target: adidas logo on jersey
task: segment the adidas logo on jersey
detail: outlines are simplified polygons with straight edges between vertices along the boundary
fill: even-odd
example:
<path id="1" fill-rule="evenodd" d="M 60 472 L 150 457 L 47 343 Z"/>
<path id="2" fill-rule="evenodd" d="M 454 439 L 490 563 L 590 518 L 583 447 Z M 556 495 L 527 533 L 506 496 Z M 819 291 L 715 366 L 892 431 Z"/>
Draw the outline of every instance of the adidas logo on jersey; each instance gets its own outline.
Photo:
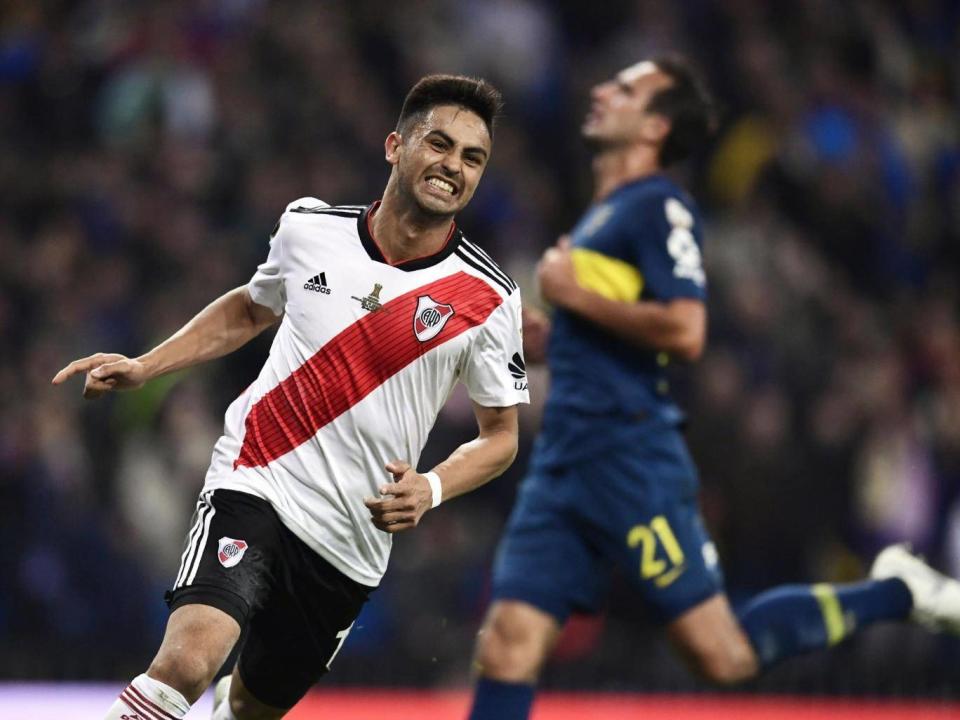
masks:
<path id="1" fill-rule="evenodd" d="M 308 280 L 304 285 L 304 289 L 328 295 L 332 292 L 327 285 L 325 273 L 321 272 Z"/>
<path id="2" fill-rule="evenodd" d="M 516 352 L 512 357 L 507 366 L 510 373 L 515 379 L 514 387 L 518 390 L 526 390 L 528 386 L 526 376 L 525 365 L 524 361 L 519 352 Z"/>

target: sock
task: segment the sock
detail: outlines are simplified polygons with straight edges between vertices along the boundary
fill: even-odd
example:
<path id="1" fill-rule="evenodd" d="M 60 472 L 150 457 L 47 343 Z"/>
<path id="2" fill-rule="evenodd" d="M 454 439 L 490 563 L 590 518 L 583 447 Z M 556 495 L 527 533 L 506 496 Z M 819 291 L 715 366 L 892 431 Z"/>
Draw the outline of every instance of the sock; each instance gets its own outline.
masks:
<path id="1" fill-rule="evenodd" d="M 740 623 L 750 639 L 762 666 L 766 668 L 785 658 L 808 651 L 835 645 L 854 632 L 872 623 L 885 620 L 901 620 L 906 618 L 912 608 L 913 602 L 909 589 L 898 577 L 843 585 L 819 584 L 810 586 L 790 585 L 764 592 L 752 600 L 740 615 Z"/>
<path id="2" fill-rule="evenodd" d="M 486 678 L 480 678 L 475 688 L 473 706 L 468 720 L 524 720 L 528 718 L 534 695 L 534 687 L 528 684 L 503 682 Z"/>
<path id="3" fill-rule="evenodd" d="M 227 675 L 218 682 L 215 689 L 214 698 L 216 704 L 210 720 L 237 720 L 231 709 L 229 699 L 229 690 L 231 682 L 231 676 Z M 216 700 L 222 696 L 218 703 Z"/>
<path id="4" fill-rule="evenodd" d="M 237 720 L 230 707 L 229 699 L 226 699 L 216 707 L 211 719 L 212 720 Z"/>
<path id="5" fill-rule="evenodd" d="M 176 690 L 142 673 L 130 683 L 121 693 L 117 700 L 110 708 L 104 720 L 178 720 L 184 717 L 190 709 L 190 703 Z"/>

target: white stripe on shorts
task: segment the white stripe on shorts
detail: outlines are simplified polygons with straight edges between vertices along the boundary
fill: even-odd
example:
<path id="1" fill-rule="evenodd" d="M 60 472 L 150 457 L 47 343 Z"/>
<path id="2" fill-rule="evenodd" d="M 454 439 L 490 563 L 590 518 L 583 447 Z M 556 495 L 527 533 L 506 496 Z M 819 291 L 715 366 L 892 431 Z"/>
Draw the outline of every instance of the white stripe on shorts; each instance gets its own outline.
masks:
<path id="1" fill-rule="evenodd" d="M 197 551 L 194 558 L 192 570 L 184 582 L 184 586 L 191 585 L 198 571 L 202 556 L 202 552 L 207 542 L 209 534 L 211 522 L 216 512 L 216 508 L 210 502 L 208 497 L 207 501 L 210 506 L 210 512 L 206 515 L 202 534 L 197 545 Z"/>
<path id="2" fill-rule="evenodd" d="M 213 508 L 209 501 L 210 492 L 199 496 L 197 503 L 196 518 L 188 536 L 188 541 L 181 557 L 181 564 L 173 588 L 176 589 L 182 585 L 195 557 L 202 549 L 203 544 L 197 542 L 198 538 L 202 533 L 205 517 Z"/>

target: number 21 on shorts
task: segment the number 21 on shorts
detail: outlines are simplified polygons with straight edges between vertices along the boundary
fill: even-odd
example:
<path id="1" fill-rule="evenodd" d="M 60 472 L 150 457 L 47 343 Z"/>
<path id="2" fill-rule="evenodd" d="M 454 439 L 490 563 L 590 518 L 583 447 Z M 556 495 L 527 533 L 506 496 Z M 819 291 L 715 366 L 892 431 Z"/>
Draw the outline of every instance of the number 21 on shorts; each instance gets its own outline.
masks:
<path id="1" fill-rule="evenodd" d="M 640 549 L 640 575 L 643 580 L 652 580 L 658 588 L 664 588 L 671 584 L 685 570 L 685 555 L 666 518 L 662 514 L 653 518 L 648 525 L 636 525 L 628 531 L 626 540 L 628 547 Z M 664 559 L 657 550 L 662 546 Z"/>

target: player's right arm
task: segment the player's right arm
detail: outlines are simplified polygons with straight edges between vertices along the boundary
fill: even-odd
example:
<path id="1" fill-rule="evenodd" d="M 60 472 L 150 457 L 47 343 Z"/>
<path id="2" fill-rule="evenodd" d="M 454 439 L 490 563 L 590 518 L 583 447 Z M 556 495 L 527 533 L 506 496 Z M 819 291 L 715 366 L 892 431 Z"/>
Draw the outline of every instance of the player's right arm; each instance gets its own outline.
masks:
<path id="1" fill-rule="evenodd" d="M 524 358 L 527 363 L 542 363 L 546 361 L 546 349 L 550 333 L 551 325 L 549 317 L 540 309 L 523 305 L 521 318 L 522 324 L 523 350 Z"/>
<path id="2" fill-rule="evenodd" d="M 621 293 L 607 294 L 586 278 L 581 279 L 574 265 L 570 241 L 565 237 L 553 248 L 547 250 L 538 266 L 538 279 L 544 299 L 635 345 L 667 353 L 674 358 L 693 362 L 702 355 L 706 338 L 706 281 L 700 248 L 701 238 L 697 217 L 679 196 L 651 194 L 640 198 L 630 209 L 635 222 L 625 231 L 630 233 L 639 284 L 647 297 L 623 298 Z"/>
<path id="3" fill-rule="evenodd" d="M 130 358 L 114 353 L 100 353 L 73 361 L 54 376 L 51 384 L 60 385 L 75 374 L 87 373 L 82 397 L 96 398 L 112 390 L 126 390 L 138 388 L 153 378 L 223 356 L 237 349 L 277 322 L 279 318 L 270 308 L 254 302 L 247 287 L 241 286 L 226 293 L 211 303 L 176 333 L 159 345 L 140 357 Z"/>

